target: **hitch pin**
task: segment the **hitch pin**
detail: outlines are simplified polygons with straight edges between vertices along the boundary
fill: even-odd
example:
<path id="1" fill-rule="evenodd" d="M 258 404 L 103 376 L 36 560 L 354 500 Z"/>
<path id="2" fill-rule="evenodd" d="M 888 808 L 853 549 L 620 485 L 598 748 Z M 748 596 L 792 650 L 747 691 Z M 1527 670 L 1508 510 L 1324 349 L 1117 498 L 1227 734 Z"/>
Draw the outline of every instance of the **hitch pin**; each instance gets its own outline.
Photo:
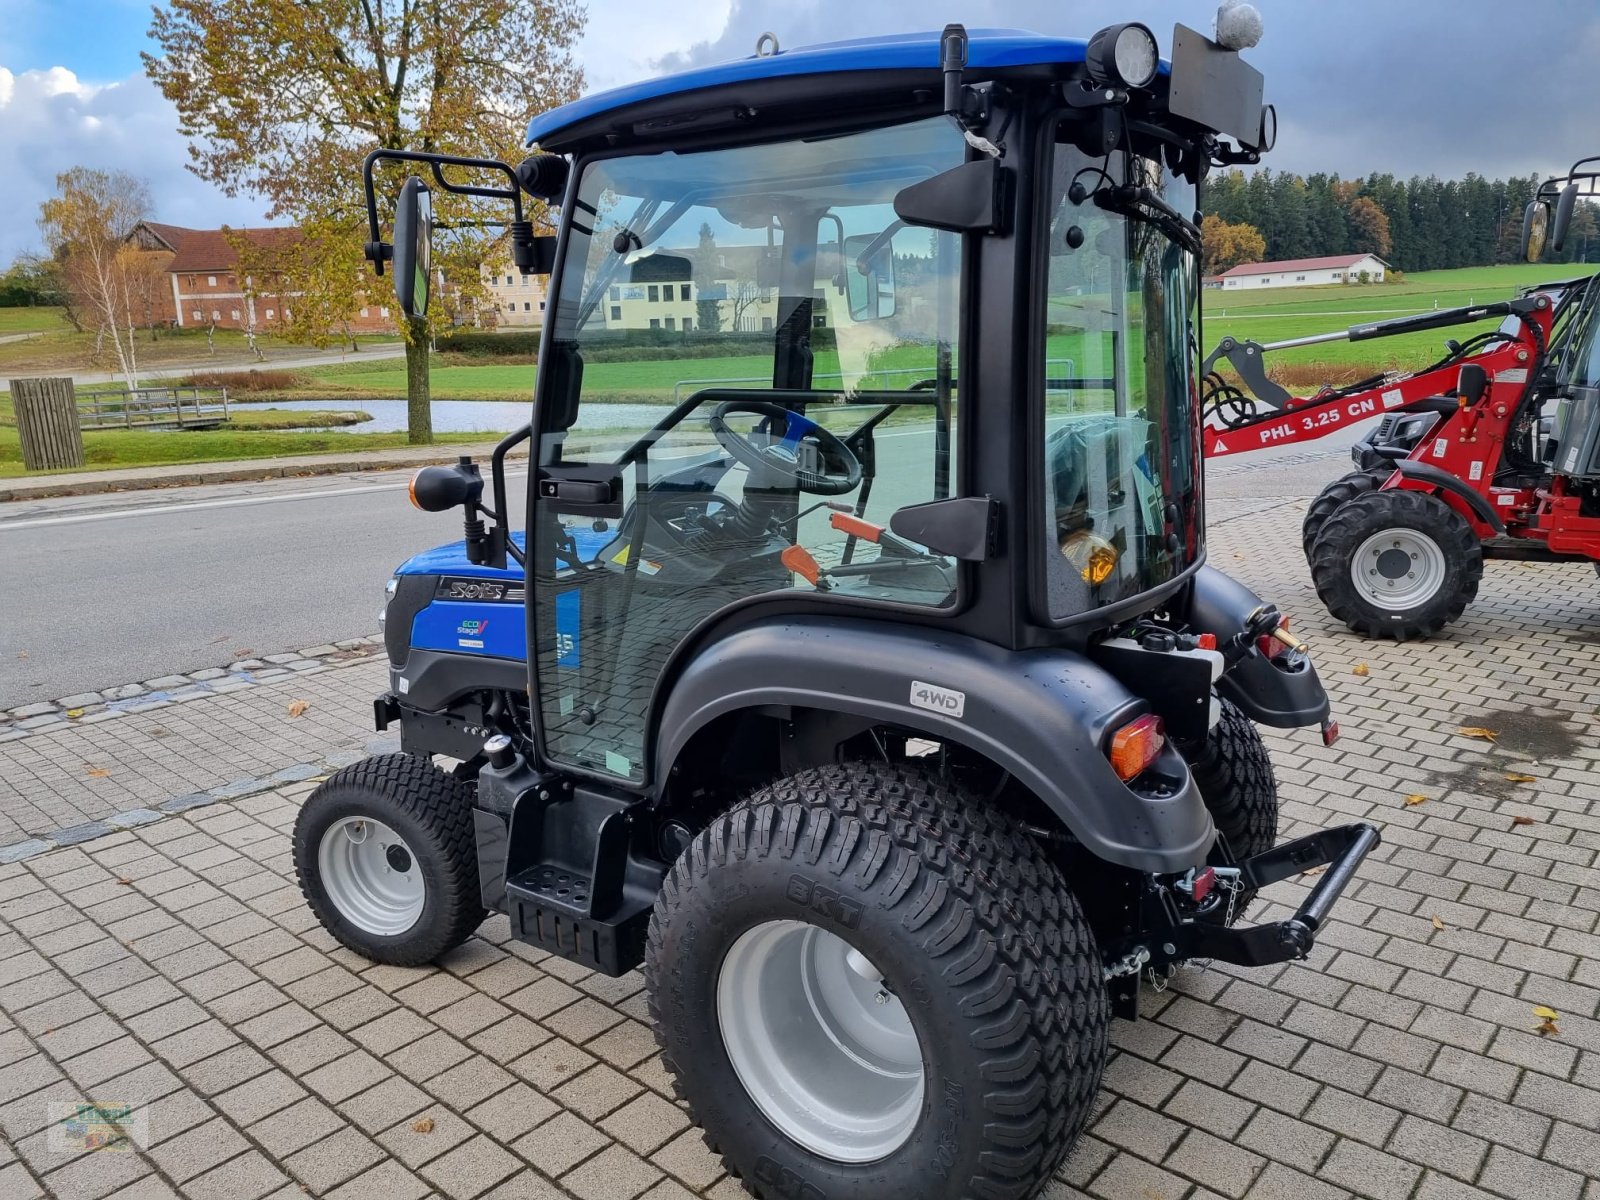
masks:
<path id="1" fill-rule="evenodd" d="M 1271 636 L 1298 653 L 1305 654 L 1309 652 L 1309 648 L 1307 644 L 1294 637 L 1287 629 L 1281 626 L 1277 626 L 1271 632 Z"/>

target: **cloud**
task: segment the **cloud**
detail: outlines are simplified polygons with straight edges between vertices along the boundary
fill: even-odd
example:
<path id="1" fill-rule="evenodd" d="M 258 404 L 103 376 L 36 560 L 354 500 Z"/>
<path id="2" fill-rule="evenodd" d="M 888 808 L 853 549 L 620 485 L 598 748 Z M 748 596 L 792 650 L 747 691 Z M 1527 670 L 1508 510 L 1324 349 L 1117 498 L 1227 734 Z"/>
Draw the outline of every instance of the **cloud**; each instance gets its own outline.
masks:
<path id="1" fill-rule="evenodd" d="M 1587 79 L 1600 55 L 1600 7 L 1561 0 L 1524 0 L 1511 19 L 1504 8 L 1453 0 L 1342 0 L 1336 4 L 1286 0 L 1254 0 L 1264 17 L 1265 37 L 1246 57 L 1264 72 L 1267 95 L 1280 113 L 1280 137 L 1264 166 L 1301 173 L 1336 172 L 1348 177 L 1378 172 L 1459 177 L 1471 170 L 1490 177 L 1563 171 L 1574 158 L 1600 152 L 1591 105 L 1558 82 Z M 772 29 L 785 47 L 912 30 L 937 30 L 950 21 L 1081 38 L 1114 21 L 1144 20 L 1168 48 L 1176 21 L 1210 34 L 1217 5 L 1209 0 L 999 0 L 977 7 L 954 0 L 794 0 L 780 10 L 751 0 L 734 0 L 720 31 L 659 55 L 650 64 L 656 73 L 749 56 L 760 33 Z"/>
<path id="2" fill-rule="evenodd" d="M 76 165 L 126 170 L 148 180 L 155 203 L 154 219 L 176 224 L 210 228 L 223 224 L 261 224 L 264 204 L 246 199 L 229 199 L 184 169 L 189 158 L 175 110 L 141 73 L 111 84 L 87 83 L 63 66 L 16 73 L 0 65 L 0 179 L 5 179 L 5 209 L 0 214 L 0 268 L 19 253 L 42 248 L 36 221 L 39 205 L 53 193 L 56 175 Z"/>

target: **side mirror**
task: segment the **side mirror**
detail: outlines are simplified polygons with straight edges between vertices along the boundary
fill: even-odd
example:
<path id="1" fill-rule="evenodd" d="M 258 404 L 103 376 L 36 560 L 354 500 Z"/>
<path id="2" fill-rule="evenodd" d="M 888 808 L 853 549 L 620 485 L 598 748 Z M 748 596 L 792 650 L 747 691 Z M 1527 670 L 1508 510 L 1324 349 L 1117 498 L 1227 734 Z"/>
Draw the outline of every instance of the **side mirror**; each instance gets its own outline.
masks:
<path id="1" fill-rule="evenodd" d="M 423 511 L 438 512 L 465 505 L 469 507 L 469 517 L 480 501 L 484 485 L 478 468 L 470 458 L 464 457 L 453 466 L 427 466 L 418 471 L 409 484 L 409 493 L 412 504 Z"/>
<path id="2" fill-rule="evenodd" d="M 896 307 L 893 241 L 870 235 L 857 235 L 844 239 L 844 268 L 848 312 L 853 321 L 880 320 L 893 315 Z"/>
<path id="3" fill-rule="evenodd" d="M 1569 230 L 1579 192 L 1579 184 L 1575 181 L 1569 183 L 1561 192 L 1557 201 L 1550 234 L 1551 248 L 1556 251 L 1562 250 Z"/>
<path id="4" fill-rule="evenodd" d="M 1478 403 L 1486 393 L 1488 385 L 1488 373 L 1482 365 L 1468 363 L 1462 366 L 1458 374 L 1457 393 L 1462 407 L 1469 407 Z"/>
<path id="5" fill-rule="evenodd" d="M 1535 199 L 1526 206 L 1521 233 L 1521 257 L 1525 262 L 1534 263 L 1540 261 L 1545 245 L 1549 222 L 1549 211 L 1547 205 Z"/>
<path id="6" fill-rule="evenodd" d="M 421 179 L 412 176 L 407 178 L 401 190 L 396 210 L 393 257 L 396 298 L 400 309 L 412 318 L 421 318 L 427 314 L 431 275 L 431 240 L 433 221 L 430 189 Z"/>

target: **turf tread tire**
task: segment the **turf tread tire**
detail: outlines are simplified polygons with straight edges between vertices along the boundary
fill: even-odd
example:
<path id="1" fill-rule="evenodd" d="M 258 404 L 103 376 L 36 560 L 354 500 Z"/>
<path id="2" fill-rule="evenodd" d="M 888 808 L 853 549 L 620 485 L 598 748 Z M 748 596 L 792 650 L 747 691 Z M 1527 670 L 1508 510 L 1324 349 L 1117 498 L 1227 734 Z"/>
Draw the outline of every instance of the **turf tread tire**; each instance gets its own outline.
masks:
<path id="1" fill-rule="evenodd" d="M 1377 490 L 1394 472 L 1385 467 L 1380 470 L 1363 470 L 1349 473 L 1328 484 L 1308 506 L 1302 525 L 1302 546 L 1308 562 L 1317 536 L 1329 517 L 1352 498 Z"/>
<path id="2" fill-rule="evenodd" d="M 907 1192 L 885 1182 L 814 1189 L 830 1198 L 947 1194 L 1009 1200 L 1031 1196 L 1048 1180 L 1091 1113 L 1106 1055 L 1109 1013 L 1101 957 L 1079 904 L 1039 844 L 1012 820 L 919 767 L 850 762 L 808 769 L 771 784 L 720 816 L 695 839 L 669 872 L 651 921 L 645 963 L 649 1010 L 670 1079 L 698 1125 L 705 1116 L 684 1080 L 707 1047 L 692 1048 L 674 1020 L 681 1015 L 672 991 L 686 916 L 692 921 L 696 892 L 714 890 L 718 872 L 752 857 L 775 859 L 780 880 L 792 861 L 820 866 L 837 879 L 848 879 L 914 938 L 950 1002 L 942 1005 L 981 1064 L 982 1091 L 965 1102 L 960 1125 L 981 1130 L 981 1145 L 956 1158 L 949 1179 L 932 1191 Z M 750 1193 L 767 1200 L 813 1195 L 798 1173 L 772 1175 L 771 1159 L 754 1156 L 741 1129 L 724 1138 L 702 1125 L 705 1142 Z M 742 1093 L 717 1034 L 714 1054 Z"/>
<path id="3" fill-rule="evenodd" d="M 347 947 L 374 961 L 403 966 L 428 964 L 465 941 L 487 917 L 481 898 L 473 817 L 474 788 L 441 769 L 429 759 L 400 752 L 370 757 L 336 771 L 307 798 L 296 819 L 293 841 L 294 868 L 304 898 L 331 934 Z M 352 926 L 340 916 L 320 884 L 317 862 L 322 828 L 364 799 L 369 815 L 394 827 L 405 839 L 425 877 L 427 898 L 423 913 L 410 931 L 390 938 L 371 935 Z"/>
<path id="4" fill-rule="evenodd" d="M 1386 489 L 1351 498 L 1327 519 L 1309 555 L 1313 585 L 1330 613 L 1354 631 L 1370 637 L 1388 637 L 1401 641 L 1434 635 L 1459 618 L 1477 594 L 1483 571 L 1482 545 L 1465 518 L 1432 494 L 1406 489 Z M 1351 579 L 1351 563 L 1358 548 L 1369 537 L 1388 528 L 1410 528 L 1431 537 L 1439 546 L 1445 561 L 1445 579 L 1433 597 L 1423 605 L 1398 613 L 1383 613 L 1359 596 Z"/>

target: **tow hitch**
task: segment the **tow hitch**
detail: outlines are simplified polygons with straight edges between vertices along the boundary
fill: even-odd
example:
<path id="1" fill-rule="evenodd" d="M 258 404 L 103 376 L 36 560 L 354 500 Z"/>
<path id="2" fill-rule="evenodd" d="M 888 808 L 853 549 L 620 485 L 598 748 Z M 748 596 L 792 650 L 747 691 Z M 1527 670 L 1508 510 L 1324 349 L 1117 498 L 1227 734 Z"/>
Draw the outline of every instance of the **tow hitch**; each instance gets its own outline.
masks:
<path id="1" fill-rule="evenodd" d="M 1138 977 L 1143 969 L 1159 974 L 1172 965 L 1191 959 L 1210 959 L 1246 966 L 1261 966 L 1307 958 L 1318 934 L 1364 858 L 1382 841 L 1378 830 L 1368 823 L 1354 823 L 1300 837 L 1238 863 L 1235 867 L 1201 868 L 1168 885 L 1152 879 L 1143 897 L 1144 937 L 1116 952 L 1105 974 L 1112 985 L 1114 1012 L 1132 1018 L 1137 1012 Z M 1224 922 L 1239 888 L 1253 892 L 1282 880 L 1320 868 L 1327 868 L 1295 915 L 1280 922 L 1231 928 Z"/>

